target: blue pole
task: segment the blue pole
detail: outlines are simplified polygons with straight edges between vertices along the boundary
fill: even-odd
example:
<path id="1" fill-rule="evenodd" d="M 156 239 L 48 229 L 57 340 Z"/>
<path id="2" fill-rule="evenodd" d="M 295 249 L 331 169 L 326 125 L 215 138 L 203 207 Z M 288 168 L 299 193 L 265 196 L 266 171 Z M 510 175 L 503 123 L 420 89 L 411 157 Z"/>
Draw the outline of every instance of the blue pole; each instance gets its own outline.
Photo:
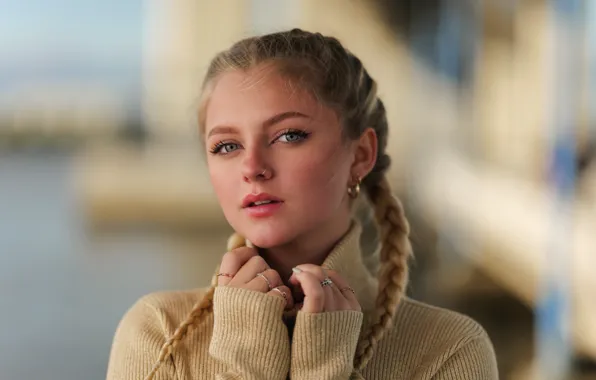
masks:
<path id="1" fill-rule="evenodd" d="M 588 69 L 587 85 L 588 101 L 588 124 L 588 134 L 589 138 L 596 139 L 596 107 L 591 106 L 596 104 L 596 2 L 592 1 L 588 1 L 585 3 L 586 13 L 585 23 L 586 27 L 586 45 L 588 61 L 587 63 Z"/>
<path id="2" fill-rule="evenodd" d="M 572 211 L 575 186 L 575 169 L 577 117 L 579 112 L 581 46 L 582 0 L 550 0 L 554 35 L 553 56 L 549 57 L 554 62 L 552 94 L 555 105 L 552 109 L 550 130 L 551 154 L 548 170 L 550 187 L 555 199 L 552 206 L 553 221 L 550 226 L 549 237 L 540 286 L 540 292 L 536 312 L 536 338 L 538 358 L 538 379 L 557 380 L 568 378 L 572 363 L 571 324 L 571 316 L 572 294 L 570 286 L 570 276 L 572 252 Z"/>

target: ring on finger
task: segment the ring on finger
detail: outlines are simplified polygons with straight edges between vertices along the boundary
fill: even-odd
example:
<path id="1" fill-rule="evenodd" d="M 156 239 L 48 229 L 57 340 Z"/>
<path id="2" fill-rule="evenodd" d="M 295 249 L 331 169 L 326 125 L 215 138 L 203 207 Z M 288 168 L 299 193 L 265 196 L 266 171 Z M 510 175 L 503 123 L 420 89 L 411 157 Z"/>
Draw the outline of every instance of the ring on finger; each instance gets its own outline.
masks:
<path id="1" fill-rule="evenodd" d="M 333 281 L 331 279 L 327 277 L 328 278 L 326 278 L 321 282 L 321 286 L 326 287 L 324 286 L 329 286 L 333 285 Z"/>
<path id="2" fill-rule="evenodd" d="M 286 293 L 280 289 L 278 288 L 280 287 L 276 287 L 271 290 L 276 291 L 281 294 L 286 302 L 287 304 L 288 300 Z"/>
<path id="3" fill-rule="evenodd" d="M 270 292 L 273 288 L 272 285 L 269 279 L 262 273 L 259 273 L 255 276 L 263 278 L 266 282 L 269 290 Z"/>
<path id="4" fill-rule="evenodd" d="M 343 293 L 345 291 L 349 291 L 354 294 L 355 294 L 355 292 L 353 288 L 349 287 L 343 287 L 345 288 L 341 288 L 340 291 L 341 292 Z"/>

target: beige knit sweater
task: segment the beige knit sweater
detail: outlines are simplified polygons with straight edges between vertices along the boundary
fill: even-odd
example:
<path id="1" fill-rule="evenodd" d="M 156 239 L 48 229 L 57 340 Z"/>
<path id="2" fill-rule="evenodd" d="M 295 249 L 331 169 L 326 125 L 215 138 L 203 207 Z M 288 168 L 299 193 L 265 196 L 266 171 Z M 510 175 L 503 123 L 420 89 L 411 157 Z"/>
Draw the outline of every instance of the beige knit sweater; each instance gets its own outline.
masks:
<path id="1" fill-rule="evenodd" d="M 329 380 L 349 379 L 353 368 L 352 363 L 360 333 L 365 329 L 375 301 L 377 283 L 363 264 L 359 246 L 360 226 L 355 223 L 347 234 L 328 256 L 325 265 L 340 272 L 355 290 L 364 312 L 346 311 L 311 314 L 300 312 L 296 315 L 291 342 L 284 318 L 284 303 L 282 299 L 243 289 L 222 287 L 216 289 L 213 313 L 209 313 L 183 341 L 159 371 L 155 379 L 282 380 L 288 379 Z M 481 380 L 498 378 L 494 351 L 488 336 L 480 325 L 466 316 L 404 298 L 398 309 L 393 328 L 385 335 L 362 374 L 365 379 L 434 379 Z M 154 365 L 162 345 L 205 292 L 204 290 L 155 293 L 143 297 L 129 309 L 117 328 L 111 352 L 107 380 L 142 380 Z"/>

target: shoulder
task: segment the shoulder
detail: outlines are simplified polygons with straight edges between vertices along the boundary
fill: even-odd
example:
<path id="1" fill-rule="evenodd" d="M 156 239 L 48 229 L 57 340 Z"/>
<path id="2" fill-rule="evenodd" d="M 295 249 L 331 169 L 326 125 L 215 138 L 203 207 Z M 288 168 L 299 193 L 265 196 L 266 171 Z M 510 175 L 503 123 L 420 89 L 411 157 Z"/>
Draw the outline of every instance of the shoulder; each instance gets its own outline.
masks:
<path id="1" fill-rule="evenodd" d="M 421 378 L 442 378 L 438 375 L 443 371 L 465 371 L 483 374 L 476 378 L 489 379 L 496 378 L 496 361 L 493 347 L 488 335 L 482 326 L 471 318 L 459 313 L 406 298 L 400 304 L 394 320 L 394 325 L 385 338 L 383 344 L 385 349 L 396 354 L 402 362 L 406 362 L 408 369 Z"/>
<path id="2" fill-rule="evenodd" d="M 199 288 L 197 289 L 170 291 L 165 291 L 149 293 L 139 298 L 133 307 L 137 305 L 143 305 L 158 310 L 166 310 L 189 309 L 197 302 L 201 300 L 208 290 L 208 288 Z"/>
<path id="3" fill-rule="evenodd" d="M 149 373 L 157 361 L 161 349 L 167 338 L 172 335 L 180 320 L 188 314 L 193 306 L 207 292 L 203 290 L 191 290 L 193 291 L 162 292 L 147 294 L 136 301 L 125 313 L 119 323 L 114 336 L 111 349 L 107 375 L 107 379 L 142 378 Z M 176 378 L 175 368 L 172 362 L 167 361 L 166 368 L 169 378 Z"/>
<path id="4" fill-rule="evenodd" d="M 164 335 L 169 336 L 191 311 L 195 304 L 203 298 L 208 288 L 179 291 L 155 292 L 147 294 L 139 298 L 125 313 L 120 323 L 119 330 L 123 324 L 132 330 L 140 329 L 145 331 L 160 330 Z"/>
<path id="5" fill-rule="evenodd" d="M 474 339 L 488 339 L 488 335 L 482 326 L 478 322 L 467 316 L 454 311 L 434 306 L 407 298 L 399 306 L 395 319 L 395 329 L 410 331 L 416 334 L 422 333 L 434 343 L 451 341 L 463 343 L 467 340 Z"/>

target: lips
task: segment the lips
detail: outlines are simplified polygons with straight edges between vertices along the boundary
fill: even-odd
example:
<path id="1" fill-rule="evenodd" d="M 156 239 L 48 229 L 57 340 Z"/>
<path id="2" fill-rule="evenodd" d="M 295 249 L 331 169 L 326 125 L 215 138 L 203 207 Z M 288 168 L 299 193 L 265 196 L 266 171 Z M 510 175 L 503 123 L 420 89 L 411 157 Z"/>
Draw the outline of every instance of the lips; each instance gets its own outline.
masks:
<path id="1" fill-rule="evenodd" d="M 284 201 L 279 198 L 269 194 L 265 193 L 261 193 L 256 195 L 252 194 L 247 195 L 243 200 L 242 205 L 243 208 L 260 206 L 270 204 L 281 203 Z"/>
<path id="2" fill-rule="evenodd" d="M 263 201 L 259 201 L 251 203 L 250 203 L 248 207 L 259 206 L 261 205 L 275 203 L 279 203 L 279 202 L 271 200 L 265 200 Z"/>

